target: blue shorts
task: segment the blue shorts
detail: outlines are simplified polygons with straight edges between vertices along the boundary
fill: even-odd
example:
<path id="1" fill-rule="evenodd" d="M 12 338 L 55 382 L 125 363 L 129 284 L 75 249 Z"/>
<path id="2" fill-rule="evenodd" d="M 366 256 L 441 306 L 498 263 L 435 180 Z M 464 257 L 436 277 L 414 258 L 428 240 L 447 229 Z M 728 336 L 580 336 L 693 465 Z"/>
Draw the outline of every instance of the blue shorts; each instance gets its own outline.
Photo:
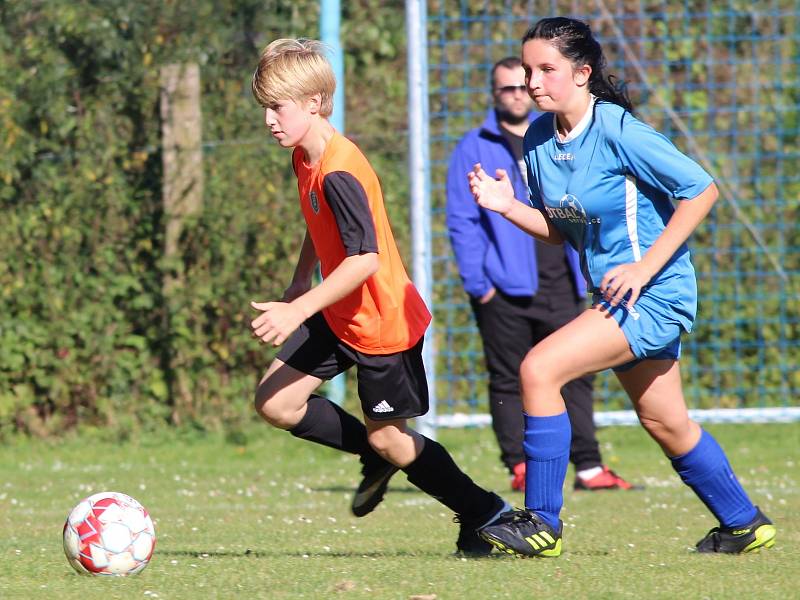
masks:
<path id="1" fill-rule="evenodd" d="M 665 298 L 658 293 L 663 290 L 662 286 L 656 286 L 645 289 L 632 309 L 624 302 L 612 308 L 599 292 L 593 295 L 592 304 L 601 306 L 613 316 L 622 330 L 635 357 L 633 361 L 614 367 L 614 371 L 627 371 L 645 359 L 668 359 L 677 360 L 681 353 L 680 337 L 682 333 L 691 331 L 696 309 L 696 296 L 690 293 L 680 298 Z"/>

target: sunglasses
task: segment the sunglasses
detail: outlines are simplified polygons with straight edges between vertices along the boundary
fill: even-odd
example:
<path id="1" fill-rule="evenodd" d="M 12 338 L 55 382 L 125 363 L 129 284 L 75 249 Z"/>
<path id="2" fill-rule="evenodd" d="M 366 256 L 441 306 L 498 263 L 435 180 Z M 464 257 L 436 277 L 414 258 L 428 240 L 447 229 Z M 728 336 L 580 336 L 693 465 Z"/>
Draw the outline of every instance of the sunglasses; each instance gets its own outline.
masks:
<path id="1" fill-rule="evenodd" d="M 509 85 L 500 87 L 495 89 L 496 92 L 503 94 L 512 94 L 517 91 L 523 92 L 527 91 L 526 85 L 522 84 L 516 85 Z"/>

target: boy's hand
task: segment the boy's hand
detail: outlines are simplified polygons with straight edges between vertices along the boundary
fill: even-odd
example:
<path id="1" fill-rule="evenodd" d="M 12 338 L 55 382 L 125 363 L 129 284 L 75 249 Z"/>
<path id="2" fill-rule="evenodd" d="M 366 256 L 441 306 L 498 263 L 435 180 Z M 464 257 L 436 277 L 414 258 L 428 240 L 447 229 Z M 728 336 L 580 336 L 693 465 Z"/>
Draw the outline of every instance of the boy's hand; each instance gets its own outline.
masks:
<path id="1" fill-rule="evenodd" d="M 255 336 L 265 343 L 270 343 L 274 346 L 279 346 L 304 322 L 305 316 L 296 306 L 285 302 L 269 302 L 263 303 L 251 302 L 251 307 L 264 312 L 251 322 L 251 327 Z"/>

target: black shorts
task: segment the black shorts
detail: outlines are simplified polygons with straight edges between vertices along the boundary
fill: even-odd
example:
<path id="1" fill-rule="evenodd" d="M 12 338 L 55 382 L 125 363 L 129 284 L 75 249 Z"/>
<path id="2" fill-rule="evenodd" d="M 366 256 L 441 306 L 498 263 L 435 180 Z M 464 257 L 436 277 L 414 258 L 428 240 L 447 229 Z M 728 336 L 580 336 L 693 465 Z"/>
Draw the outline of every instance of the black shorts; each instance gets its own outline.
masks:
<path id="1" fill-rule="evenodd" d="M 374 421 L 413 418 L 427 413 L 429 406 L 428 386 L 422 358 L 423 337 L 410 349 L 396 353 L 381 355 L 365 354 L 348 346 L 333 333 L 321 313 L 316 313 L 304 322 L 286 341 L 276 357 L 298 371 L 327 381 L 356 364 L 357 369 L 358 393 L 364 415 Z"/>

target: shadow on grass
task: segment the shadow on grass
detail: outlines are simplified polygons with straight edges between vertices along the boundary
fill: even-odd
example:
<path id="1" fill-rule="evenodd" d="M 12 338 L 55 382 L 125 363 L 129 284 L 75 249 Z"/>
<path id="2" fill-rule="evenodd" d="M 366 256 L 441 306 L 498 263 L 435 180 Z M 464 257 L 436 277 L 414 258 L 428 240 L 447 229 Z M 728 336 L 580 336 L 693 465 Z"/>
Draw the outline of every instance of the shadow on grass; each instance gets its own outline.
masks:
<path id="1" fill-rule="evenodd" d="M 288 552 L 257 550 L 248 549 L 240 552 L 230 551 L 204 551 L 182 550 L 162 550 L 158 552 L 159 556 L 194 558 L 256 558 L 254 559 L 285 557 L 308 558 L 387 558 L 412 557 L 435 558 L 452 558 L 458 560 L 466 559 L 471 561 L 476 560 L 513 560 L 513 557 L 500 553 L 496 553 L 483 557 L 462 557 L 455 554 L 443 554 L 434 552 L 400 551 L 388 552 L 384 551 L 362 552 Z"/>
<path id="2" fill-rule="evenodd" d="M 355 492 L 356 488 L 347 486 L 329 486 L 323 487 L 309 486 L 310 489 L 315 492 L 346 492 L 350 493 Z M 388 494 L 401 493 L 425 494 L 422 491 L 414 487 L 389 487 L 386 493 Z"/>
<path id="3" fill-rule="evenodd" d="M 573 556 L 598 557 L 611 557 L 612 553 L 608 551 L 600 550 L 570 550 L 568 551 L 564 551 L 563 554 Z"/>

